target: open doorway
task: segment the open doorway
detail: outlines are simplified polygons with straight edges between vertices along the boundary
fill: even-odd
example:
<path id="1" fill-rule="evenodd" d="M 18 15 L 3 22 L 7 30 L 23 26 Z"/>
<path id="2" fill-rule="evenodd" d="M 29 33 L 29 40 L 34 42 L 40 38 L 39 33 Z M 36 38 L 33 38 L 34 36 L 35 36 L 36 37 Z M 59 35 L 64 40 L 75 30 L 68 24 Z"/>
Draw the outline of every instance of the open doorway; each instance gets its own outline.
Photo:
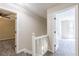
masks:
<path id="1" fill-rule="evenodd" d="M 75 54 L 75 50 L 76 52 L 75 47 L 75 7 L 74 7 L 67 9 L 60 12 L 56 13 L 56 51 L 55 55 L 56 55 L 59 56 L 57 55 L 62 56 L 74 56 Z"/>
<path id="2" fill-rule="evenodd" d="M 16 31 L 15 33 L 16 29 L 16 13 L 13 13 L 13 12 L 2 9 L 0 9 L 0 56 L 10 56 L 15 55 L 16 51 Z"/>

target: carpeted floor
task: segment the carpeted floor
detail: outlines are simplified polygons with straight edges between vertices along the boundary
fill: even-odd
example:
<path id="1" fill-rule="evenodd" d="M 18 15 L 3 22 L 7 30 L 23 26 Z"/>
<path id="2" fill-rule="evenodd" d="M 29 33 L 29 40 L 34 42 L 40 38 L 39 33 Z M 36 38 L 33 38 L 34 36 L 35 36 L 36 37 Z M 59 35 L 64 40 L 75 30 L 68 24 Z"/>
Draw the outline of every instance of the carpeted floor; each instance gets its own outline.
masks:
<path id="1" fill-rule="evenodd" d="M 13 39 L 9 39 L 7 40 L 0 40 L 0 56 L 31 56 L 31 54 L 26 53 L 22 52 L 18 54 L 15 53 L 15 40 Z"/>
<path id="2" fill-rule="evenodd" d="M 59 40 L 59 46 L 56 52 L 55 54 L 54 52 L 54 54 L 49 51 L 44 55 L 47 56 L 75 56 L 75 43 L 74 39 L 61 39 L 63 40 Z"/>
<path id="3" fill-rule="evenodd" d="M 59 47 L 56 52 L 55 55 L 58 56 L 75 56 L 75 43 L 74 39 L 61 39 L 63 40 L 59 40 Z"/>
<path id="4" fill-rule="evenodd" d="M 74 44 L 75 46 L 74 42 L 74 41 L 69 40 L 71 41 L 67 40 L 60 40 L 59 43 L 59 47 L 55 54 L 52 53 L 48 51 L 44 56 L 74 56 L 75 52 L 75 50 L 74 47 L 75 49 Z M 33 56 L 30 54 L 22 52 L 18 54 L 15 53 L 15 40 L 13 39 L 9 40 L 11 39 L 7 40 L 0 40 L 0 56 Z"/>
<path id="5" fill-rule="evenodd" d="M 15 40 L 13 39 L 10 39 L 6 40 L 0 40 L 0 56 L 5 56 L 14 55 L 15 53 Z"/>

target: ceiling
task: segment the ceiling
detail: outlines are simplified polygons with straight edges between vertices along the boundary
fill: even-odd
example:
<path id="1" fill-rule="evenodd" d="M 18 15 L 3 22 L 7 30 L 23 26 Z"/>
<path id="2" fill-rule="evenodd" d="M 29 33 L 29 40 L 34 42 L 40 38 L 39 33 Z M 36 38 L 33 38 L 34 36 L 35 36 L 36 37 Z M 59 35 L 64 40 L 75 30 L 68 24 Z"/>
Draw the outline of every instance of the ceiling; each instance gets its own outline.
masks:
<path id="1" fill-rule="evenodd" d="M 23 7 L 25 8 L 32 12 L 33 13 L 34 13 L 39 16 L 45 18 L 47 18 L 47 8 L 53 7 L 58 3 L 24 3 L 19 5 L 25 6 Z M 0 9 L 0 16 L 5 17 L 9 18 L 7 17 L 11 18 L 10 17 L 12 18 L 15 17 L 15 14 L 12 12 L 2 9 Z"/>
<path id="2" fill-rule="evenodd" d="M 53 7 L 57 4 L 55 3 L 24 3 L 23 5 L 31 11 L 35 13 L 35 14 L 40 16 L 44 18 L 47 18 L 47 8 Z"/>

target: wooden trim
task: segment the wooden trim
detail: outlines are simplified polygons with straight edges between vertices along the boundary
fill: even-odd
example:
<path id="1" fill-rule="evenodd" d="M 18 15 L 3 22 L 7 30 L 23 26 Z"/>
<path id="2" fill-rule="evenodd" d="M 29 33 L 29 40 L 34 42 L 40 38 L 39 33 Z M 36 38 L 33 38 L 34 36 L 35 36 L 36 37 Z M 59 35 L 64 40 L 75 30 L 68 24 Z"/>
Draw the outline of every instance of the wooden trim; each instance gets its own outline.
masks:
<path id="1" fill-rule="evenodd" d="M 0 39 L 1 40 L 7 40 L 16 39 L 14 38 L 3 38 L 5 39 Z"/>

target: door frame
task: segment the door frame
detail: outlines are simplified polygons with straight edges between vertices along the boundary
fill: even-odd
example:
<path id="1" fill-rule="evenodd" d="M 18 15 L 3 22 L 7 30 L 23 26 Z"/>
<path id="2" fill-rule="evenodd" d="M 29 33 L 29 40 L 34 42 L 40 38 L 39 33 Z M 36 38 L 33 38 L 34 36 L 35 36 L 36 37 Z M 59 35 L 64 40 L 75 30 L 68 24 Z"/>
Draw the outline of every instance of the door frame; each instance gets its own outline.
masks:
<path id="1" fill-rule="evenodd" d="M 55 16 L 55 14 L 67 10 L 67 9 L 70 9 L 70 8 L 75 7 L 75 54 L 77 56 L 79 55 L 79 53 L 78 53 L 78 14 L 79 12 L 78 11 L 79 9 L 78 8 L 79 6 L 78 5 L 71 5 L 71 6 L 69 6 L 63 9 L 62 8 L 60 10 L 50 13 Z M 52 41 L 53 43 L 52 43 L 52 51 L 54 53 L 55 51 L 54 51 L 54 39 L 52 39 Z M 53 16 L 50 16 L 50 19 L 52 19 Z M 47 30 L 49 28 L 49 26 L 47 27 Z M 49 19 L 47 21 L 49 21 Z M 52 20 L 50 20 L 52 22 Z M 49 23 L 47 23 L 49 25 Z M 50 31 L 48 30 L 48 32 Z M 49 35 L 50 38 L 50 35 Z M 52 25 L 51 25 L 52 26 Z M 52 30 L 51 31 L 52 31 Z M 52 32 L 53 33 L 53 32 Z M 49 33 L 48 34 L 49 34 Z"/>
<path id="2" fill-rule="evenodd" d="M 66 10 L 72 9 L 72 8 L 75 8 L 75 6 L 72 6 L 62 10 L 58 11 L 55 14 L 58 14 L 66 11 Z M 76 21 L 76 19 L 74 21 Z M 59 46 L 59 45 L 56 45 Z M 75 24 L 75 22 L 74 23 Z M 74 41 L 76 40 L 76 39 Z M 76 46 L 76 44 L 75 45 Z M 76 14 L 76 13 L 75 13 Z M 74 16 L 75 17 L 75 16 Z M 75 25 L 74 25 L 75 26 Z M 75 28 L 74 28 L 75 29 Z M 75 35 L 74 36 L 75 36 Z M 57 41 L 57 40 L 56 40 Z M 75 43 L 76 43 L 76 42 Z M 55 48 L 56 49 L 56 48 Z M 76 49 L 75 50 L 76 50 Z M 76 52 L 76 51 L 75 52 Z"/>
<path id="3" fill-rule="evenodd" d="M 17 53 L 17 44 L 18 46 L 17 37 L 17 12 L 16 14 L 15 17 L 16 15 L 15 24 L 15 53 Z"/>

